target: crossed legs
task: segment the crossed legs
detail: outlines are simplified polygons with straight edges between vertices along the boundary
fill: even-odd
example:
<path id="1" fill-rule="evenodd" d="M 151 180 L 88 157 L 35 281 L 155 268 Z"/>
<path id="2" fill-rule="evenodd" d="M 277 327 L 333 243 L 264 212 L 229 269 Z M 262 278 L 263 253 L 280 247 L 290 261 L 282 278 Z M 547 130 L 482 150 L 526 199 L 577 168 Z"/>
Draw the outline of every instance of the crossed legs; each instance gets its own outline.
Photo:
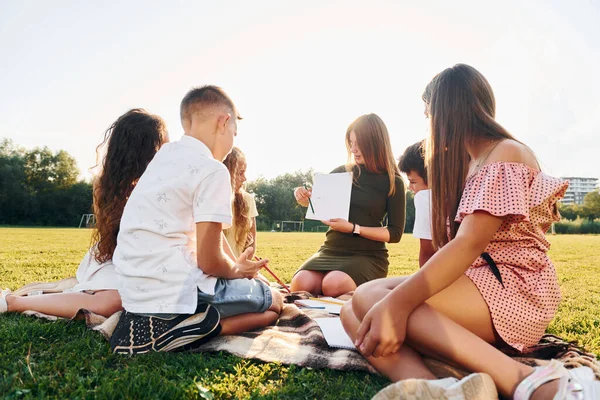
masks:
<path id="1" fill-rule="evenodd" d="M 476 287 L 468 277 L 462 276 L 456 282 L 415 309 L 408 318 L 406 337 L 406 342 L 397 353 L 386 357 L 368 357 L 371 364 L 380 372 L 391 380 L 396 381 L 409 378 L 420 378 L 431 379 L 435 378 L 422 361 L 422 353 L 454 363 L 470 371 L 487 373 L 492 377 L 499 391 L 505 396 L 510 397 L 521 380 L 533 372 L 532 368 L 524 365 L 512 359 L 492 346 L 497 340 L 487 305 Z M 358 326 L 371 307 L 405 279 L 401 277 L 376 280 L 362 285 L 358 288 L 351 301 L 344 306 L 341 316 L 344 327 L 351 338 L 355 340 Z M 554 390 L 556 383 L 552 382 L 543 386 L 535 393 L 533 398 L 541 398 Z"/>

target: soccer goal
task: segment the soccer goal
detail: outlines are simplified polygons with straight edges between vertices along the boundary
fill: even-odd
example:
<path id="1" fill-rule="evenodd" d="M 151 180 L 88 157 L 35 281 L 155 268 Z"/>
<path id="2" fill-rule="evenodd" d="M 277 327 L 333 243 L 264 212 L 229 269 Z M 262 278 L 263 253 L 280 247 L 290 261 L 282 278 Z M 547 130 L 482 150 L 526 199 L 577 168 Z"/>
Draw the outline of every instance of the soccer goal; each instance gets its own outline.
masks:
<path id="1" fill-rule="evenodd" d="M 328 230 L 329 228 L 328 226 L 324 225 L 320 225 L 318 226 L 312 227 L 311 230 L 313 232 L 324 232 Z"/>
<path id="2" fill-rule="evenodd" d="M 93 214 L 83 214 L 80 221 L 79 228 L 92 228 L 95 226 L 96 222 L 95 215 Z"/>
<path id="3" fill-rule="evenodd" d="M 304 232 L 304 221 L 281 221 L 280 226 L 280 231 L 283 232 Z"/>

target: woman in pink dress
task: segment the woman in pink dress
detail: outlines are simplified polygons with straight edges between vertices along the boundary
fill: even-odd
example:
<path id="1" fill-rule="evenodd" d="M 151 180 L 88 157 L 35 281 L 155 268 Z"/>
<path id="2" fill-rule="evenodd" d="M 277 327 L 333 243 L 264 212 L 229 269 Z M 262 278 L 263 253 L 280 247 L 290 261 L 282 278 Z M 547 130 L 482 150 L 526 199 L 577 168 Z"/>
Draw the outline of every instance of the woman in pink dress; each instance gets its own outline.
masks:
<path id="1" fill-rule="evenodd" d="M 384 375 L 394 382 L 412 378 L 421 378 L 422 390 L 439 394 L 440 398 L 465 398 L 473 386 L 497 388 L 503 396 L 524 399 L 600 398 L 600 389 L 589 368 L 567 371 L 558 361 L 536 369 L 513 360 L 498 349 L 507 346 L 520 352 L 538 343 L 557 310 L 561 297 L 555 268 L 547 254 L 549 244 L 544 234 L 559 217 L 556 204 L 566 191 L 567 183 L 542 173 L 533 152 L 495 121 L 495 99 L 489 83 L 478 71 L 467 65 L 459 64 L 438 74 L 428 86 L 424 94 L 431 130 L 426 153 L 432 200 L 432 241 L 438 252 L 413 276 L 381 279 L 360 286 L 349 303 L 342 309 L 342 323 L 361 353 Z M 478 373 L 458 381 L 452 378 L 438 380 L 422 361 L 422 353 Z M 403 393 L 403 383 L 399 382 L 394 389 L 396 394 Z"/>

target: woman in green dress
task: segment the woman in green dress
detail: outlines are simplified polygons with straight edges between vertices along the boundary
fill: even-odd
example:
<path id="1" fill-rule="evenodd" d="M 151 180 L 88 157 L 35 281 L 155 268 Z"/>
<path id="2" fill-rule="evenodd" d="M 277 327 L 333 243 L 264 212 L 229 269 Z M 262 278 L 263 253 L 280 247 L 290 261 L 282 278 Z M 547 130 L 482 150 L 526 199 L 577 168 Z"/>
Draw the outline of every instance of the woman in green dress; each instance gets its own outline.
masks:
<path id="1" fill-rule="evenodd" d="M 349 221 L 342 219 L 334 219 L 322 222 L 330 227 L 322 247 L 301 266 L 293 278 L 291 285 L 293 291 L 307 291 L 316 295 L 320 294 L 335 297 L 353 290 L 359 285 L 374 279 L 386 277 L 388 270 L 388 254 L 385 243 L 395 243 L 399 242 L 403 232 L 405 221 L 405 189 L 391 149 L 389 134 L 383 121 L 376 114 L 367 114 L 356 119 L 347 129 L 345 140 L 348 153 L 348 163 L 333 170 L 332 173 L 353 172 L 353 181 L 350 204 Z M 311 191 L 299 186 L 294 191 L 294 196 L 300 205 L 307 207 Z M 383 225 L 387 216 L 387 225 Z"/>

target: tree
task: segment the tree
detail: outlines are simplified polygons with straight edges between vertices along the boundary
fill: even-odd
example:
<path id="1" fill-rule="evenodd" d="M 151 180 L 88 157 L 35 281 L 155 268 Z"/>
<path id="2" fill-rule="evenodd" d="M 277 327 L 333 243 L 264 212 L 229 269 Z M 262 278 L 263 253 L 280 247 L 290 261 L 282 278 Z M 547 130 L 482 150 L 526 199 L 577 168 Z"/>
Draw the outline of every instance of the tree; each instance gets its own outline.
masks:
<path id="1" fill-rule="evenodd" d="M 574 204 L 565 204 L 559 203 L 559 211 L 562 218 L 569 220 L 573 220 L 577 219 L 578 216 L 581 211 L 580 210 L 578 206 Z"/>
<path id="2" fill-rule="evenodd" d="M 53 188 L 67 188 L 77 182 L 78 171 L 75 159 L 62 149 L 54 155 L 48 147 L 41 148 L 36 148 L 30 151 L 25 154 L 25 172 L 29 184 L 36 190 L 45 190 Z"/>
<path id="3" fill-rule="evenodd" d="M 54 154 L 46 147 L 27 151 L 15 145 L 11 140 L 4 139 L 0 141 L 0 224 L 21 225 L 34 225 L 77 226 L 81 215 L 90 212 L 92 201 L 92 185 L 84 181 L 76 182 L 79 173 L 74 158 L 65 151 L 61 150 Z"/>
<path id="4" fill-rule="evenodd" d="M 593 220 L 600 217 L 600 192 L 596 191 L 587 194 L 584 198 L 584 202 L 582 208 L 581 216 L 590 220 Z"/>
<path id="5" fill-rule="evenodd" d="M 31 208 L 34 198 L 27 184 L 27 180 L 25 174 L 24 150 L 14 145 L 12 141 L 8 139 L 4 139 L 0 141 L 0 224 L 22 224 L 31 219 Z"/>
<path id="6" fill-rule="evenodd" d="M 247 189 L 255 194 L 255 198 L 259 214 L 258 223 L 271 225 L 274 221 L 289 220 L 303 220 L 305 215 L 306 209 L 298 205 L 293 195 L 293 189 L 306 183 L 310 184 L 312 181 L 313 170 L 306 171 L 308 172 L 297 171 L 293 173 L 288 173 L 269 180 L 261 178 L 247 184 Z"/>

